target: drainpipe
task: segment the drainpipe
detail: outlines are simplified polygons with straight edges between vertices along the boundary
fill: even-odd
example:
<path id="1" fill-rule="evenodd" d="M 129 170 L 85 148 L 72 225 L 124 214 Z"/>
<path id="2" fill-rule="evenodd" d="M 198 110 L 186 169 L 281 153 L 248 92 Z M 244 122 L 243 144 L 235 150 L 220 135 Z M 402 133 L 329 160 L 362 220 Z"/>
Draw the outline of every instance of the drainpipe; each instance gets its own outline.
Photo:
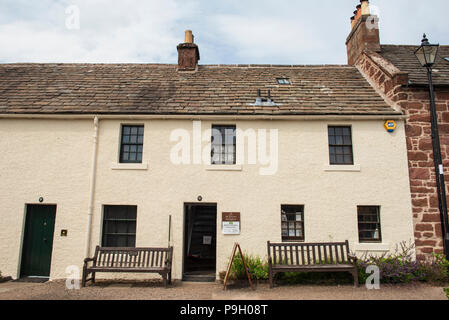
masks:
<path id="1" fill-rule="evenodd" d="M 98 143 L 98 137 L 99 121 L 97 115 L 94 118 L 94 141 L 92 159 L 91 173 L 90 182 L 89 196 L 88 219 L 86 239 L 85 257 L 90 257 L 91 230 L 92 224 L 93 209 L 94 201 L 95 182 L 96 172 L 97 153 Z"/>

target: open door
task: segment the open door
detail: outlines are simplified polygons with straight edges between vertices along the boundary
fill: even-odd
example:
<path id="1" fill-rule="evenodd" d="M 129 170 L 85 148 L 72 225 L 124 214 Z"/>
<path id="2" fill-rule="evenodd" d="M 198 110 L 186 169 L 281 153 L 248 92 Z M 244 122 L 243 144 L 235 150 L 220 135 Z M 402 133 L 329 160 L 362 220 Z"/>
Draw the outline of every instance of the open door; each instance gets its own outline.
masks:
<path id="1" fill-rule="evenodd" d="M 183 280 L 188 281 L 215 281 L 216 277 L 216 256 L 217 204 L 185 204 L 184 211 L 185 226 L 184 235 L 184 267 Z"/>

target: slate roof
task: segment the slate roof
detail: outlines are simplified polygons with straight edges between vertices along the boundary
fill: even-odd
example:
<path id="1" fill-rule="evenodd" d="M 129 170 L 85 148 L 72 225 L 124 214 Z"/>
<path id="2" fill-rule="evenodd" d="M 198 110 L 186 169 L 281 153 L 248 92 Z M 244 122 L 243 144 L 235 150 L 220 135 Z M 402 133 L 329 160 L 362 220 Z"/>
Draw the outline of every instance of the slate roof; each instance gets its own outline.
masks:
<path id="1" fill-rule="evenodd" d="M 420 46 L 402 45 L 381 45 L 381 55 L 388 60 L 401 71 L 409 73 L 409 80 L 411 85 L 428 85 L 427 74 L 426 69 L 422 67 L 414 54 L 415 50 Z M 445 57 L 449 58 L 449 46 L 440 46 L 439 51 L 439 55 L 434 66 L 433 79 L 435 85 L 449 85 L 449 61 L 444 60 Z"/>
<path id="2" fill-rule="evenodd" d="M 349 66 L 285 66 L 263 65 L 200 65 L 197 73 L 177 72 L 177 65 L 157 64 L 1 64 L 0 69 L 0 114 L 123 114 L 248 115 L 399 115 L 373 89 L 356 68 Z M 256 106 L 257 89 L 261 89 L 262 96 L 267 96 L 267 90 L 271 89 L 271 95 L 276 105 L 268 105 Z M 290 79 L 292 85 L 278 85 L 276 78 L 285 77 Z"/>

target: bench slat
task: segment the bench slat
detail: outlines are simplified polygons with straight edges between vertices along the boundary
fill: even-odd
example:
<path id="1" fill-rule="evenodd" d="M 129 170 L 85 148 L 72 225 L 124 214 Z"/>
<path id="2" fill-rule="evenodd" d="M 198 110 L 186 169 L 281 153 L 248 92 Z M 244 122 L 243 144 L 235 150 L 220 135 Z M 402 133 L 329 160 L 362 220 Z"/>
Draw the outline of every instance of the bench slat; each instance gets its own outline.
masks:
<path id="1" fill-rule="evenodd" d="M 310 256 L 310 252 L 309 245 L 308 244 L 306 248 L 307 252 L 307 255 L 308 265 L 311 265 Z"/>
<path id="2" fill-rule="evenodd" d="M 298 250 L 299 248 L 301 252 L 301 265 L 305 265 L 305 257 L 303 249 L 302 251 L 302 246 L 298 246 Z"/>
<path id="3" fill-rule="evenodd" d="M 313 264 L 316 264 L 316 255 L 315 250 L 317 246 L 313 245 L 312 246 L 313 260 Z"/>
<path id="4" fill-rule="evenodd" d="M 293 252 L 293 248 L 294 247 L 290 246 L 290 256 L 291 264 L 294 264 Z"/>
<path id="5" fill-rule="evenodd" d="M 283 246 L 284 250 L 283 260 L 283 264 L 289 265 L 288 264 L 288 257 L 287 246 Z"/>

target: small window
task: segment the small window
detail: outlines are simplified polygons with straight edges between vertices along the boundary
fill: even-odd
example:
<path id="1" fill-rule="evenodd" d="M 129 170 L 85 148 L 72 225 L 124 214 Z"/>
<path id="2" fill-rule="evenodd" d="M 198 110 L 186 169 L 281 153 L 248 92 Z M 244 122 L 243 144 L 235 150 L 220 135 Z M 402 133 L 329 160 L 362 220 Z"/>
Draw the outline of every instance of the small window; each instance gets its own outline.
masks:
<path id="1" fill-rule="evenodd" d="M 144 126 L 135 126 L 123 125 L 122 128 L 121 142 L 120 155 L 120 163 L 142 163 L 143 145 L 144 130 Z"/>
<path id="2" fill-rule="evenodd" d="M 102 246 L 107 247 L 135 247 L 136 239 L 136 226 L 137 206 L 111 206 L 104 206 L 103 227 L 103 231 Z"/>
<path id="3" fill-rule="evenodd" d="M 329 143 L 330 165 L 354 165 L 353 156 L 352 138 L 351 131 L 351 127 L 329 126 L 328 131 L 329 139 Z"/>
<path id="4" fill-rule="evenodd" d="M 236 126 L 214 125 L 212 126 L 211 149 L 211 163 L 214 165 L 232 165 L 236 164 Z"/>
<path id="5" fill-rule="evenodd" d="M 290 85 L 291 83 L 289 79 L 287 78 L 277 78 L 277 83 L 281 85 Z"/>
<path id="6" fill-rule="evenodd" d="M 382 242 L 381 232 L 380 211 L 380 207 L 376 206 L 358 206 L 358 221 L 359 241 L 360 243 L 367 242 Z"/>
<path id="7" fill-rule="evenodd" d="M 304 241 L 304 205 L 282 205 L 281 208 L 282 237 L 282 241 Z"/>

